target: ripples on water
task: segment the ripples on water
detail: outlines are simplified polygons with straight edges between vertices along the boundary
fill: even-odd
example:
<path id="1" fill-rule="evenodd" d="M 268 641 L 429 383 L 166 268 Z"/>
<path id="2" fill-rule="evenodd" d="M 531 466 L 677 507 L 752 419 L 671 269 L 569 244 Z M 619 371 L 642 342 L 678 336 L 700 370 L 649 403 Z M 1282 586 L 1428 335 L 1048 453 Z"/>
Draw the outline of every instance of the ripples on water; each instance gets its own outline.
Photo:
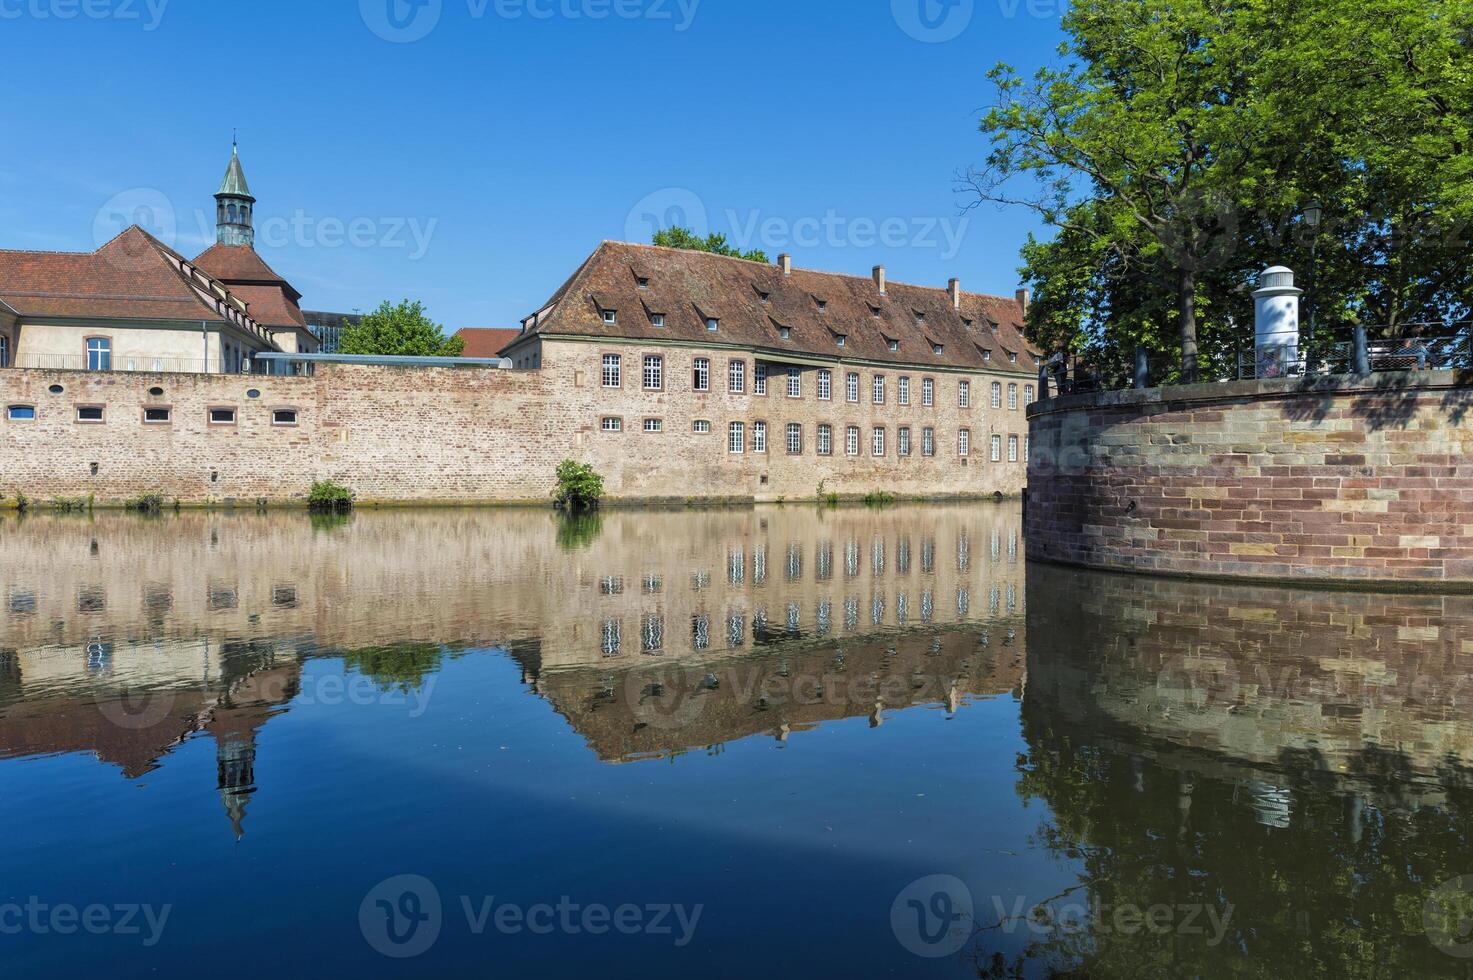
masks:
<path id="1" fill-rule="evenodd" d="M 799 976 L 1270 975 L 1472 975 L 1456 914 L 1468 897 L 1473 635 L 1473 598 L 1303 592 L 1104 575 L 1026 564 L 1015 506 L 822 510 L 804 507 L 697 513 L 612 513 L 571 524 L 539 511 L 370 513 L 324 523 L 296 515 L 38 518 L 0 523 L 0 816 L 11 832 L 0 865 L 0 946 L 17 972 L 181 973 L 207 959 L 212 973 L 305 972 L 318 963 L 377 973 L 740 976 L 775 966 Z M 700 908 L 694 926 L 625 934 L 576 917 L 547 934 L 495 926 L 478 909 L 574 905 Z M 414 959 L 385 958 L 374 888 L 409 873 L 441 901 L 433 938 Z M 116 929 L 68 934 L 45 918 L 6 932 L 5 906 L 169 906 L 156 944 Z"/>

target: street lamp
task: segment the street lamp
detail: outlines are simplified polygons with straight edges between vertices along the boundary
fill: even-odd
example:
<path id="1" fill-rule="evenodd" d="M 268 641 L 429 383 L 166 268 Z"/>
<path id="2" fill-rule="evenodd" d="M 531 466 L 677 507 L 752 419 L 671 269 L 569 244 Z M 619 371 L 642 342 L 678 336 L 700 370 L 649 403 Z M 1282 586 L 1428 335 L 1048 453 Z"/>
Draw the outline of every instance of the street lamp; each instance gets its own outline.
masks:
<path id="1" fill-rule="evenodd" d="M 1308 288 L 1307 304 L 1309 308 L 1309 321 L 1305 347 L 1308 352 L 1306 362 L 1306 374 L 1313 369 L 1313 363 L 1307 358 L 1312 358 L 1316 350 L 1317 336 L 1317 302 L 1318 298 L 1317 263 L 1317 249 L 1324 212 L 1324 208 L 1318 199 L 1312 199 L 1305 207 L 1303 216 L 1306 224 L 1311 230 L 1311 258 Z"/>

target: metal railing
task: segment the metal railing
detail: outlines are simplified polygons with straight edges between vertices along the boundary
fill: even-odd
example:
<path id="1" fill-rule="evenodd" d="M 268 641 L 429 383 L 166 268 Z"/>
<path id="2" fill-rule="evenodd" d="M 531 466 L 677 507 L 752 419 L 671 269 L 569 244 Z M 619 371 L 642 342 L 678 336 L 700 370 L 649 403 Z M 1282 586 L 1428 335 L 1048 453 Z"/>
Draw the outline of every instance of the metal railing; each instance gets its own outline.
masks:
<path id="1" fill-rule="evenodd" d="M 271 371 L 268 365 L 246 361 L 241 372 L 223 372 L 218 360 L 207 361 L 202 358 L 184 358 L 112 355 L 108 358 L 100 359 L 86 355 L 44 354 L 22 354 L 12 359 L 10 367 L 21 369 L 39 369 L 126 373 L 211 373 L 267 374 Z"/>

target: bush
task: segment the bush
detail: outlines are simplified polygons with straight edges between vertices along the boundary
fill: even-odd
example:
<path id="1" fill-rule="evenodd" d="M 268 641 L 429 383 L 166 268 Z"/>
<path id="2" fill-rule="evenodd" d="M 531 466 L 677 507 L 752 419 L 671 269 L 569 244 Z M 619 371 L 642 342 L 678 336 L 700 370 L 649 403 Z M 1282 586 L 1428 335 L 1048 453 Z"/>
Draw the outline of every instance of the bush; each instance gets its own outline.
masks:
<path id="1" fill-rule="evenodd" d="M 573 512 L 596 508 L 605 492 L 603 481 L 590 464 L 580 464 L 572 460 L 564 460 L 556 469 L 557 489 L 554 495 L 555 507 Z"/>
<path id="2" fill-rule="evenodd" d="M 90 495 L 86 497 L 60 498 L 51 501 L 51 508 L 61 513 L 82 513 L 90 511 L 92 506 L 92 500 Z"/>
<path id="3" fill-rule="evenodd" d="M 309 509 L 319 512 L 345 512 L 352 509 L 354 502 L 353 492 L 332 480 L 314 481 L 308 497 Z"/>
<path id="4" fill-rule="evenodd" d="M 162 512 L 164 504 L 164 500 L 161 494 L 144 494 L 125 503 L 125 509 L 145 514 L 158 514 Z"/>
<path id="5" fill-rule="evenodd" d="M 896 499 L 894 495 L 883 491 L 872 491 L 864 496 L 863 501 L 865 505 L 873 507 L 886 506 L 894 503 Z"/>

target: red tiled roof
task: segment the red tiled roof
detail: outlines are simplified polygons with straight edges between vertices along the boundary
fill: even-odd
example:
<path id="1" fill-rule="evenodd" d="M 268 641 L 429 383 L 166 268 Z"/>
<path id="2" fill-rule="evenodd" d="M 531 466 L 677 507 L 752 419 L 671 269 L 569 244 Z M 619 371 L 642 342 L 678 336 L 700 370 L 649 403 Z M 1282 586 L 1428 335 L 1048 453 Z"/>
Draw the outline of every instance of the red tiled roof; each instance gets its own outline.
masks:
<path id="1" fill-rule="evenodd" d="M 219 299 L 208 288 L 195 282 L 182 270 L 188 261 L 135 225 L 92 253 L 0 251 L 0 299 L 21 315 L 112 319 L 224 321 L 228 318 L 219 310 Z"/>
<path id="2" fill-rule="evenodd" d="M 1016 299 L 962 292 L 957 310 L 946 288 L 930 288 L 890 282 L 882 296 L 874 279 L 797 269 L 785 277 L 779 267 L 707 253 L 606 241 L 527 325 L 527 333 L 737 344 L 774 352 L 911 365 L 991 370 L 1031 375 L 1037 372 L 1036 354 L 1023 338 L 1023 311 Z M 617 325 L 605 325 L 603 311 L 616 310 Z M 664 314 L 665 327 L 653 327 L 652 314 Z M 719 319 L 718 331 L 709 333 L 705 321 Z M 836 337 L 845 336 L 845 347 L 839 348 Z"/>
<path id="3" fill-rule="evenodd" d="M 225 284 L 237 295 L 250 304 L 249 313 L 261 324 L 271 327 L 293 327 L 307 330 L 307 324 L 298 304 L 302 295 L 267 264 L 252 247 L 216 244 L 197 257 L 196 265 Z"/>
<path id="4" fill-rule="evenodd" d="M 521 330 L 514 328 L 510 329 L 494 328 L 464 328 L 456 332 L 455 336 L 461 338 L 466 342 L 463 356 L 471 358 L 494 358 L 499 356 L 501 350 L 520 336 Z"/>

